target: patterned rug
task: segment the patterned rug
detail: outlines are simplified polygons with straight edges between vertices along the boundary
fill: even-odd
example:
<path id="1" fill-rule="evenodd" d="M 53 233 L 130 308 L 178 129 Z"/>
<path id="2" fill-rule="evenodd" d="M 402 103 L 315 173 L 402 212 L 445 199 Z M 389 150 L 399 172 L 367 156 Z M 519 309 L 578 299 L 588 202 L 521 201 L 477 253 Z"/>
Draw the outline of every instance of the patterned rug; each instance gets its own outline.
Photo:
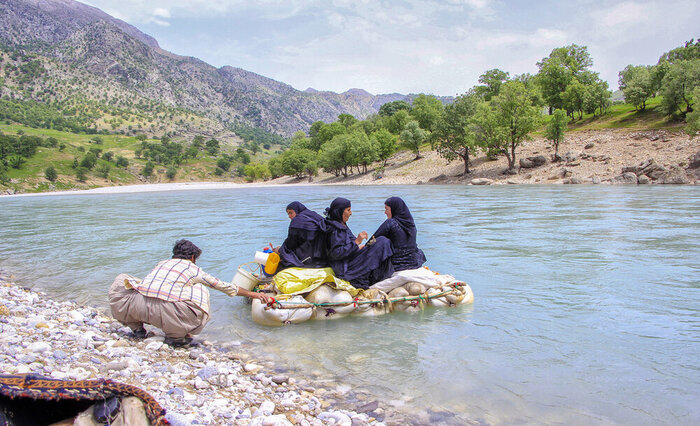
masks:
<path id="1" fill-rule="evenodd" d="M 147 392 L 135 386 L 114 381 L 110 379 L 99 379 L 72 381 L 47 378 L 39 375 L 8 375 L 0 374 L 0 416 L 4 410 L 6 415 L 11 414 L 14 419 L 13 424 L 46 424 L 59 421 L 73 417 L 97 401 L 102 401 L 115 396 L 122 397 L 133 396 L 139 398 L 143 402 L 147 417 L 152 425 L 170 425 L 165 418 L 165 409 Z M 4 422 L 0 418 L 0 426 Z"/>

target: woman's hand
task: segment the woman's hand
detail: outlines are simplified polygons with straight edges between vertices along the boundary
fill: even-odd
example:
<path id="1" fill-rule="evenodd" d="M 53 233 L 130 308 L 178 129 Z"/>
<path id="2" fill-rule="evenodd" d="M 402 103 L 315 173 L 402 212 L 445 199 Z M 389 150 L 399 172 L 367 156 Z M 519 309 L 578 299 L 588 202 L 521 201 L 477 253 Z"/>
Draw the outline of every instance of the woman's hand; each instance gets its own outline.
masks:
<path id="1" fill-rule="evenodd" d="M 273 298 L 270 296 L 266 294 L 262 293 L 255 293 L 255 296 L 252 297 L 259 299 L 263 304 L 267 304 L 273 301 Z"/>
<path id="2" fill-rule="evenodd" d="M 364 240 L 368 238 L 368 235 L 366 231 L 363 231 L 359 233 L 355 240 L 357 245 L 359 246 L 362 242 Z"/>

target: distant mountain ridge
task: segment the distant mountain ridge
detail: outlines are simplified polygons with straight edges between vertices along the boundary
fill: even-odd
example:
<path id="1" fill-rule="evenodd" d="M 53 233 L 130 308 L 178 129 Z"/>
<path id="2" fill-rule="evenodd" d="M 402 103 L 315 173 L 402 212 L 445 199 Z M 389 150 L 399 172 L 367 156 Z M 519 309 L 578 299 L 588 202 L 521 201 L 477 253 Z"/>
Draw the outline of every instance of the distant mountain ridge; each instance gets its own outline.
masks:
<path id="1" fill-rule="evenodd" d="M 351 89 L 341 94 L 311 89 L 300 91 L 287 84 L 232 66 L 216 68 L 196 58 L 180 56 L 161 49 L 156 40 L 136 28 L 93 7 L 71 0 L 1 0 L 0 5 L 0 43 L 25 55 L 38 55 L 48 73 L 22 84 L 0 84 L 0 95 L 44 101 L 37 93 L 51 92 L 52 99 L 60 100 L 87 95 L 122 108 L 131 108 L 135 117 L 139 113 L 134 104 L 157 103 L 175 109 L 184 109 L 204 118 L 210 126 L 231 129 L 237 125 L 256 127 L 288 136 L 299 130 L 307 130 L 314 121 L 332 122 L 345 112 L 361 120 L 378 111 L 382 104 L 396 100 L 411 101 L 414 96 L 397 94 L 373 95 L 361 89 Z M 199 120 L 192 116 L 179 119 L 185 123 L 169 123 L 175 133 L 191 130 Z M 76 81 L 78 90 L 83 85 L 83 93 L 67 90 L 65 81 Z M 48 74 L 63 84 L 41 82 Z M 140 128 L 138 124 L 130 124 L 129 130 L 134 132 Z M 28 92 L 27 85 L 35 88 Z M 127 124 L 119 125 L 126 129 Z"/>

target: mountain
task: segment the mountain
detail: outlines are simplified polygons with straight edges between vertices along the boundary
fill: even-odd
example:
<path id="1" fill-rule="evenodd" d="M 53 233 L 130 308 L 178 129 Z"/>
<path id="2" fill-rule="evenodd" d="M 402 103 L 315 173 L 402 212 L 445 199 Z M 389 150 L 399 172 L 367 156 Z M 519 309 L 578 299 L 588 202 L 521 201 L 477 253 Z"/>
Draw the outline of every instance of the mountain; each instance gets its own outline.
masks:
<path id="1" fill-rule="evenodd" d="M 342 113 L 351 114 L 360 120 L 377 111 L 382 104 L 394 100 L 411 100 L 412 96 L 396 94 L 374 96 L 361 89 L 352 89 L 340 94 L 313 90 L 299 91 L 284 83 L 232 66 L 214 67 L 196 58 L 180 56 L 161 49 L 156 40 L 132 26 L 93 7 L 71 0 L 1 0 L 0 5 L 0 65 L 5 76 L 0 78 L 0 97 L 28 103 L 22 109 L 46 103 L 64 111 L 58 121 L 71 119 L 94 131 L 107 129 L 128 134 L 138 133 L 179 135 L 203 133 L 226 139 L 237 128 L 257 128 L 287 136 L 299 130 L 306 131 L 314 121 L 333 122 Z"/>

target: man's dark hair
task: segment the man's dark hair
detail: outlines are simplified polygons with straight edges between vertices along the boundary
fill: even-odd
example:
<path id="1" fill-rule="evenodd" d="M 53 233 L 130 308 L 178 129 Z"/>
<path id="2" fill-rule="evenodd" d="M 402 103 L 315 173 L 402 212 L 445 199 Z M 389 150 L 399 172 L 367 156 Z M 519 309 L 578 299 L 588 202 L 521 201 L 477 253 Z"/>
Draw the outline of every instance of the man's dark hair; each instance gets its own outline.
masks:
<path id="1" fill-rule="evenodd" d="M 193 255 L 195 259 L 198 259 L 202 252 L 195 244 L 188 240 L 182 239 L 183 240 L 178 240 L 173 248 L 173 259 L 190 259 Z"/>

